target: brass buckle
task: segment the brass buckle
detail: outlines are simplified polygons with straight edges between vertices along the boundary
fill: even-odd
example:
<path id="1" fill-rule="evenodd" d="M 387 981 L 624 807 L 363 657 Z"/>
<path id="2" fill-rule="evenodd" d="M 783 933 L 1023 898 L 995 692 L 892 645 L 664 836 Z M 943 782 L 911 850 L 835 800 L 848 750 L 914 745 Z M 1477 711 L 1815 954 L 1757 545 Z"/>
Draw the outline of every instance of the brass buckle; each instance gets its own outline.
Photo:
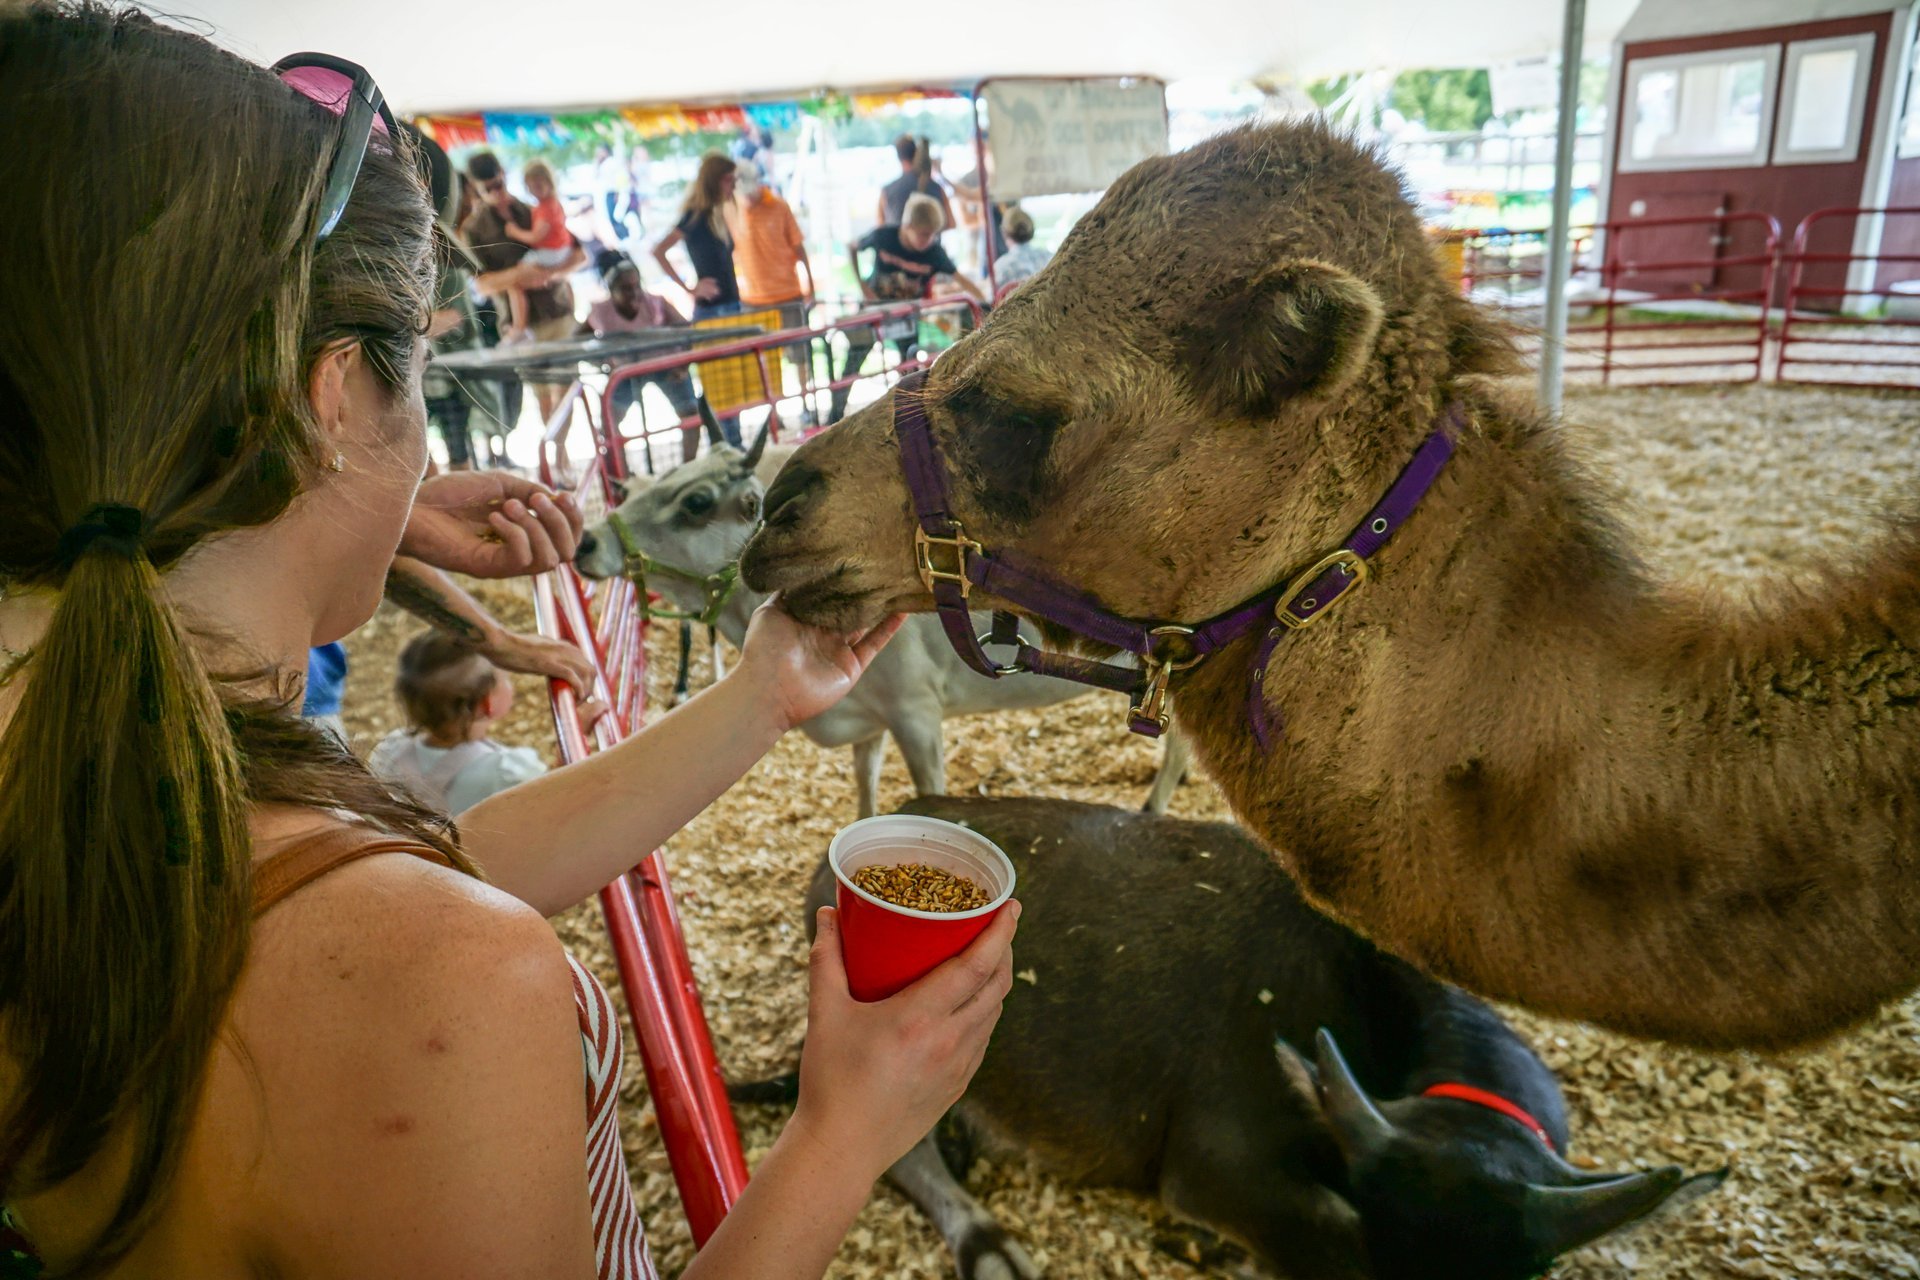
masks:
<path id="1" fill-rule="evenodd" d="M 966 537 L 962 528 L 955 521 L 953 537 L 934 537 L 918 526 L 914 530 L 916 564 L 920 578 L 927 591 L 931 594 L 937 581 L 956 582 L 960 587 L 963 601 L 970 596 L 971 583 L 966 574 L 966 557 L 969 550 L 978 555 L 984 554 L 984 547 L 978 542 Z M 935 545 L 951 548 L 954 555 L 954 570 L 944 570 L 935 566 L 932 556 Z"/>
<path id="2" fill-rule="evenodd" d="M 1342 548 L 1326 556 L 1293 579 L 1282 594 L 1275 606 L 1276 620 L 1293 630 L 1303 629 L 1327 615 L 1349 592 L 1367 579 L 1367 561 L 1357 553 L 1347 548 Z M 1343 567 L 1347 577 L 1354 580 L 1322 608 L 1303 618 L 1294 615 L 1288 607 L 1302 591 L 1327 570 L 1336 566 Z M 1318 602 L 1310 602 L 1307 607 L 1316 607 Z"/>
<path id="3" fill-rule="evenodd" d="M 1171 676 L 1197 665 L 1207 655 L 1191 653 L 1184 658 L 1163 657 L 1152 652 L 1142 656 L 1142 665 L 1149 678 L 1138 702 L 1129 706 L 1130 717 L 1153 721 L 1163 733 L 1170 724 L 1169 700 Z M 1194 628 L 1178 625 L 1166 625 L 1150 629 L 1148 635 L 1154 638 L 1187 638 L 1194 634 Z"/>

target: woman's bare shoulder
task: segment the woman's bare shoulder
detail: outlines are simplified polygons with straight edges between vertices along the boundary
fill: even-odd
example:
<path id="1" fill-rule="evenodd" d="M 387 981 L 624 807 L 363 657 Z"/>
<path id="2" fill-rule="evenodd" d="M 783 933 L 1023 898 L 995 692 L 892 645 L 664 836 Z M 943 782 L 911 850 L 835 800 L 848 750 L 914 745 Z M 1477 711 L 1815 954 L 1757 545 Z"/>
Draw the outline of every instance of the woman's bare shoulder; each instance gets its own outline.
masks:
<path id="1" fill-rule="evenodd" d="M 486 1220 L 487 1212 L 511 1217 L 514 1192 L 497 1171 L 532 1162 L 546 1178 L 539 1191 L 544 1246 L 568 1255 L 566 1232 L 555 1235 L 551 1223 L 571 1221 L 576 1181 L 584 1179 L 584 1112 L 578 1023 L 565 956 L 549 924 L 528 906 L 473 878 L 409 854 L 375 854 L 341 866 L 287 898 L 259 921 L 246 976 L 236 996 L 232 1021 L 269 1134 L 255 1188 L 264 1226 L 296 1254 L 355 1252 L 354 1240 L 395 1244 L 395 1231 L 407 1234 L 437 1264 L 469 1248 L 451 1239 L 468 1234 L 512 1253 L 520 1236 Z M 354 1258 L 342 1274 L 386 1274 L 396 1259 L 388 1251 L 378 1272 L 364 1270 L 374 1259 Z M 428 1184 L 450 1193 L 428 1202 L 419 1191 Z"/>

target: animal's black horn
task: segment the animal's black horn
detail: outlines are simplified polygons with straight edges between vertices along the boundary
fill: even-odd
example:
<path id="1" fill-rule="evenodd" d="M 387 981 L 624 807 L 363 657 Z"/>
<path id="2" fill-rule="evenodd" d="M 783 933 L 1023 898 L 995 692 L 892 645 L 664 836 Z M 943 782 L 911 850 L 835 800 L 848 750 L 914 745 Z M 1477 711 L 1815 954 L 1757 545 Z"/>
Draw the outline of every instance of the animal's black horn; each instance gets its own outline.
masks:
<path id="1" fill-rule="evenodd" d="M 1315 1038 L 1318 1081 L 1322 1105 L 1350 1168 L 1382 1150 L 1394 1137 L 1393 1127 L 1353 1075 L 1332 1034 L 1322 1027 Z"/>
<path id="2" fill-rule="evenodd" d="M 725 436 L 720 424 L 705 395 L 701 394 L 697 399 L 697 404 L 699 415 L 705 427 L 708 443 L 716 445 L 724 442 Z"/>
<path id="3" fill-rule="evenodd" d="M 1696 1195 L 1717 1186 L 1724 1177 L 1724 1170 L 1687 1179 L 1682 1169 L 1671 1166 L 1645 1172 L 1629 1173 L 1577 1186 L 1528 1185 L 1524 1202 L 1524 1227 L 1529 1242 L 1541 1256 L 1554 1256 L 1583 1245 L 1649 1215 L 1685 1189 Z"/>
<path id="4" fill-rule="evenodd" d="M 770 436 L 774 420 L 770 415 L 744 456 L 741 469 L 743 474 L 752 474 L 760 460 Z"/>

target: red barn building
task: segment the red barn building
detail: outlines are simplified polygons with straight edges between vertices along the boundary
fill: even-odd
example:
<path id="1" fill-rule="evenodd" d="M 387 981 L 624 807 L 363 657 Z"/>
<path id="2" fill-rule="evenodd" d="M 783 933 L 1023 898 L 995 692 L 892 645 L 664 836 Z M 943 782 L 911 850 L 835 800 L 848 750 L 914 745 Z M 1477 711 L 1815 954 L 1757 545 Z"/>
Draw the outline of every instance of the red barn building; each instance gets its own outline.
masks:
<path id="1" fill-rule="evenodd" d="M 1713 258 L 1755 253 L 1754 224 L 1713 220 L 1750 210 L 1770 214 L 1788 238 L 1806 216 L 1822 209 L 1920 206 L 1920 108 L 1910 87 L 1916 39 L 1915 0 L 1643 0 L 1614 45 L 1602 207 L 1610 224 L 1673 217 L 1699 217 L 1696 223 L 1652 229 L 1631 238 L 1633 258 L 1690 262 L 1665 274 L 1665 284 L 1709 289 L 1719 283 Z M 1875 293 L 1920 276 L 1920 263 L 1875 263 L 1873 254 L 1920 254 L 1920 216 L 1846 216 L 1819 220 L 1810 249 L 1863 259 L 1808 265 L 1802 280 L 1817 290 L 1802 297 L 1801 306 L 1856 309 L 1879 305 Z"/>

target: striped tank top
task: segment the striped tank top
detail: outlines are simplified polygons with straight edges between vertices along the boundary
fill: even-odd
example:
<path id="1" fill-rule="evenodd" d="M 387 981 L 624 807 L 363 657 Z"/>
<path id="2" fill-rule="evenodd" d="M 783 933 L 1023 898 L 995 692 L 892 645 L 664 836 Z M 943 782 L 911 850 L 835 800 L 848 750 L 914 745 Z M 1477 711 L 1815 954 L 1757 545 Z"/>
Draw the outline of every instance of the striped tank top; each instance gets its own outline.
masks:
<path id="1" fill-rule="evenodd" d="M 583 1050 L 587 1123 L 586 1160 L 598 1280 L 658 1280 L 631 1188 L 618 1124 L 618 1104 L 624 1054 L 615 1006 L 602 983 L 569 953 L 566 958 L 570 970 Z M 256 917 L 293 892 L 342 864 L 373 854 L 404 852 L 446 865 L 443 857 L 428 845 L 350 828 L 334 828 L 289 847 L 254 868 L 254 912 Z"/>

